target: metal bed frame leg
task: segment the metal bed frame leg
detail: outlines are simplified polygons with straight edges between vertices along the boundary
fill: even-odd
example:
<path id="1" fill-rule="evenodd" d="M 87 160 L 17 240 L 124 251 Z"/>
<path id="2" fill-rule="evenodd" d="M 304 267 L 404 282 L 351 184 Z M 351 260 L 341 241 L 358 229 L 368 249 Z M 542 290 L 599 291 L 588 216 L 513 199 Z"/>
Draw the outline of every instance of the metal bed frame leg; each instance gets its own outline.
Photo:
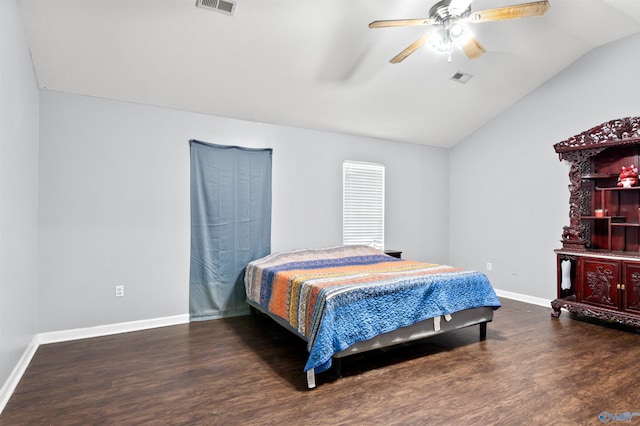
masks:
<path id="1" fill-rule="evenodd" d="M 332 363 L 334 377 L 338 378 L 342 377 L 342 358 L 333 358 Z"/>
<path id="2" fill-rule="evenodd" d="M 316 387 L 315 377 L 315 373 L 313 368 L 306 372 L 307 381 L 307 385 L 308 389 L 312 389 Z"/>

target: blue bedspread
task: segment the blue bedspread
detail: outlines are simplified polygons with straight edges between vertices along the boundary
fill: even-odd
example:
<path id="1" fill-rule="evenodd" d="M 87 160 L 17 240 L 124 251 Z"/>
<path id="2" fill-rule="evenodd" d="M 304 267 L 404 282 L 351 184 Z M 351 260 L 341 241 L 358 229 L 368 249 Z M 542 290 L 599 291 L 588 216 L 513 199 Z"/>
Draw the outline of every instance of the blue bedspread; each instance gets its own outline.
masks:
<path id="1" fill-rule="evenodd" d="M 248 298 L 270 312 L 283 318 L 308 341 L 309 357 L 303 371 L 313 370 L 318 373 L 331 367 L 332 355 L 345 349 L 357 342 L 430 318 L 453 313 L 466 309 L 488 306 L 497 310 L 501 305 L 487 277 L 481 273 L 440 265 L 409 261 L 383 256 L 376 249 L 360 246 L 347 246 L 321 250 L 299 251 L 273 254 L 249 264 L 245 276 L 246 289 Z"/>

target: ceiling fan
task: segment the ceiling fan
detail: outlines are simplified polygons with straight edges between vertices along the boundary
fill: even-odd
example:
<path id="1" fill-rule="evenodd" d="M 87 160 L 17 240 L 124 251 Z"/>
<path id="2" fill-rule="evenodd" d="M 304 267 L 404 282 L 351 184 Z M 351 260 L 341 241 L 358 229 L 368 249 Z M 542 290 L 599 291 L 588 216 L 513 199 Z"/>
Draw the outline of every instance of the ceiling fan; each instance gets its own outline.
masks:
<path id="1" fill-rule="evenodd" d="M 391 63 L 398 63 L 402 61 L 426 42 L 436 50 L 449 55 L 449 62 L 451 62 L 451 52 L 452 46 L 460 46 L 469 59 L 479 58 L 486 51 L 475 37 L 467 30 L 465 23 L 480 23 L 544 15 L 550 7 L 548 0 L 520 4 L 475 12 L 471 13 L 471 4 L 473 0 L 440 0 L 429 9 L 429 18 L 388 20 L 380 20 L 369 23 L 369 28 L 397 27 L 423 25 L 433 25 L 438 29 L 424 35 L 390 60 Z"/>

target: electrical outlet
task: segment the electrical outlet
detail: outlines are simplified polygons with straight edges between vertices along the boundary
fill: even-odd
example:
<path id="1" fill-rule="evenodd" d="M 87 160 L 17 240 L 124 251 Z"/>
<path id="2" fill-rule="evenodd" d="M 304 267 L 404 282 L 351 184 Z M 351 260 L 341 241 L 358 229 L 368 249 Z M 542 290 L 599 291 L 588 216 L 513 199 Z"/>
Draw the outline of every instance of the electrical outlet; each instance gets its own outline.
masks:
<path id="1" fill-rule="evenodd" d="M 486 266 L 487 271 L 491 271 L 492 269 L 492 263 L 487 263 Z"/>
<path id="2" fill-rule="evenodd" d="M 115 288 L 115 296 L 118 297 L 123 297 L 124 295 L 124 286 L 122 285 L 117 285 Z"/>

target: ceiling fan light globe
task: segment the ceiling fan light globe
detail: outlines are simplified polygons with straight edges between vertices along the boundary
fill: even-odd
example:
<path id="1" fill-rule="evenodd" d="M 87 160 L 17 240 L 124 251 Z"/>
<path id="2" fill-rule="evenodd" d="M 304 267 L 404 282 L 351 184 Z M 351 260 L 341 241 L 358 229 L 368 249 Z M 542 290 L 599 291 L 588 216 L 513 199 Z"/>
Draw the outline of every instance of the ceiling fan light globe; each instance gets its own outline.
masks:
<path id="1" fill-rule="evenodd" d="M 449 34 L 452 40 L 452 41 L 456 41 L 459 38 L 463 36 L 466 31 L 466 30 L 462 24 L 458 23 L 454 23 L 449 29 Z"/>
<path id="2" fill-rule="evenodd" d="M 448 31 L 444 29 L 440 29 L 431 36 L 427 41 L 430 47 L 437 51 L 441 53 L 446 53 L 450 52 L 451 44 L 451 40 Z"/>
<path id="3" fill-rule="evenodd" d="M 458 45 L 462 45 L 466 43 L 472 36 L 471 32 L 462 24 L 458 23 L 454 23 L 449 29 L 449 37 L 452 42 Z"/>

